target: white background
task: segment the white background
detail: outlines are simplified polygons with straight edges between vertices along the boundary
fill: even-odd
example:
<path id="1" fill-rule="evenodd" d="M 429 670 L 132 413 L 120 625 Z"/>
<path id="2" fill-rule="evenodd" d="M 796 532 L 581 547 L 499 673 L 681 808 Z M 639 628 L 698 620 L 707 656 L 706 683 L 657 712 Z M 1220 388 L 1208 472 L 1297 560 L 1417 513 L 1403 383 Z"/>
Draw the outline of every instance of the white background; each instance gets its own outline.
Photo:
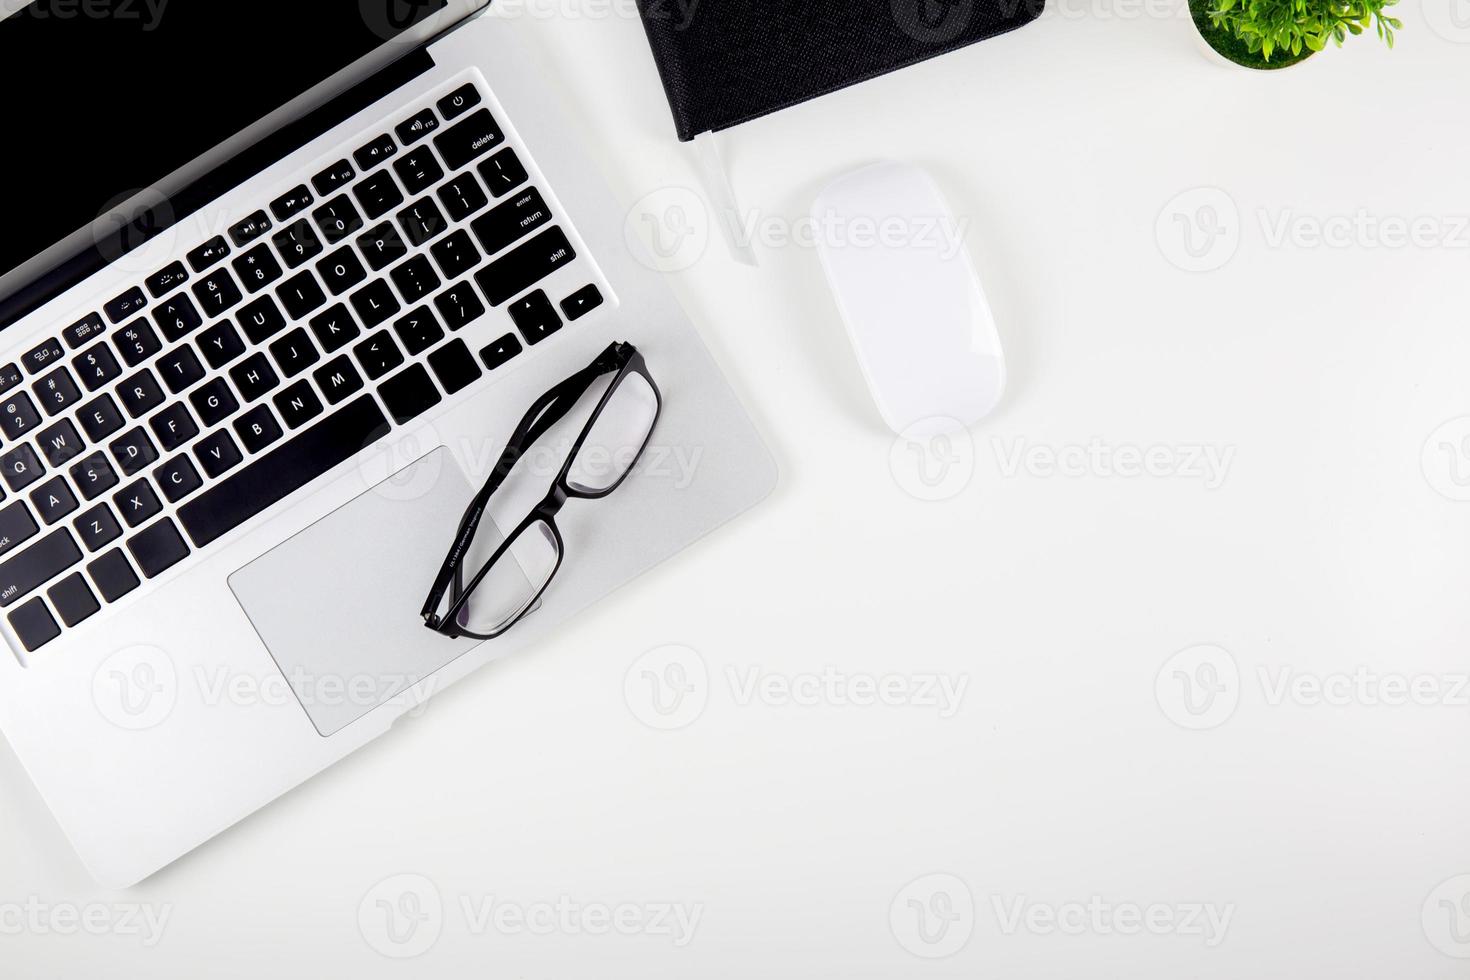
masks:
<path id="1" fill-rule="evenodd" d="M 783 466 L 783 486 L 762 508 L 583 615 L 537 654 L 493 666 L 430 703 L 426 713 L 134 890 L 113 894 L 91 884 L 13 757 L 0 750 L 0 976 L 913 977 L 1457 977 L 1470 971 L 1467 837 L 1470 602 L 1470 461 L 1469 291 L 1470 11 L 1461 0 L 1405 0 L 1396 52 L 1363 38 L 1281 76 L 1227 71 L 1203 61 L 1181 12 L 1141 0 L 1067 0 L 1025 30 L 746 126 L 720 139 L 741 204 L 764 230 L 800 222 L 825 181 L 882 156 L 930 167 L 958 210 L 1010 356 L 1012 389 L 998 414 L 948 447 L 897 444 L 877 418 L 810 248 L 757 240 L 758 269 L 735 264 L 679 190 L 700 186 L 692 150 L 678 144 L 632 3 L 533 3 L 551 84 L 563 90 L 635 225 L 696 230 L 670 280 L 762 426 Z M 541 904 L 698 910 L 692 941 L 654 929 L 626 936 L 567 921 L 543 936 L 478 919 L 487 901 L 525 909 Z M 745 692 L 750 675 L 794 681 L 828 671 L 916 690 L 934 676 L 965 685 L 956 712 L 925 703 L 858 705 L 840 690 L 799 705 Z M 5 927 L 27 903 L 51 912 L 95 904 L 115 923 L 135 904 L 168 920 L 156 945 L 124 928 L 72 937 Z M 648 696 L 672 655 L 692 689 L 674 716 L 661 716 Z M 396 909 L 406 892 L 422 899 L 419 931 L 387 933 L 380 898 Z M 1423 218 L 1420 243 L 1389 247 L 1395 224 Z M 1355 681 L 1328 699 L 1281 682 Z M 1125 475 L 1130 452 L 1155 449 L 1153 474 Z M 1189 461 L 1204 452 L 1229 462 L 1212 478 Z M 1313 226 L 1348 232 L 1335 246 L 1312 242 Z M 1398 684 L 1417 684 L 1420 704 L 1400 703 Z M 1158 927 L 1128 930 L 1130 908 Z"/>

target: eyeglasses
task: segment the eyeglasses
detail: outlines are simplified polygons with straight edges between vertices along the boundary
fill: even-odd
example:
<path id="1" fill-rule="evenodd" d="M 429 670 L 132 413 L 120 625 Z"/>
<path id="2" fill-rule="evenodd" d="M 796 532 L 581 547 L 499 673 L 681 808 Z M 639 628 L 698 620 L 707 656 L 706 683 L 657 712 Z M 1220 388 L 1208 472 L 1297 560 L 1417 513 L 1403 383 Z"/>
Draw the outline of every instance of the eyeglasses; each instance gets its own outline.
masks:
<path id="1" fill-rule="evenodd" d="M 640 353 L 628 342 L 610 344 L 592 364 L 542 395 L 521 420 L 488 480 L 467 508 L 450 550 L 434 582 L 422 611 L 426 627 L 447 636 L 489 640 L 500 636 L 524 619 L 536 606 L 562 564 L 565 546 L 555 518 L 569 499 L 596 500 L 617 491 L 645 451 L 661 413 L 663 399 Z M 492 524 L 481 533 L 489 501 L 524 455 L 609 374 L 612 378 L 571 449 L 548 494 L 503 541 Z M 489 556 L 468 579 L 465 571 L 488 550 Z"/>

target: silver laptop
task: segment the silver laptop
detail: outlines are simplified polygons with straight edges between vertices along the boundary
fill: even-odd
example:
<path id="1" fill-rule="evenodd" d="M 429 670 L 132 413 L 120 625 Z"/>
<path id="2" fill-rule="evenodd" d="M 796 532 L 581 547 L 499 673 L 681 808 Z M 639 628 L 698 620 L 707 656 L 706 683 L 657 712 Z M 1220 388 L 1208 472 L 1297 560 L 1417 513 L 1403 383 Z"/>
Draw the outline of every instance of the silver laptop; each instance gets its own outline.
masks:
<path id="1" fill-rule="evenodd" d="M 491 659 L 528 648 L 573 613 L 757 502 L 775 485 L 775 466 L 751 423 L 656 271 L 629 246 L 624 213 L 548 93 L 554 89 L 530 50 L 526 19 L 453 0 L 323 0 L 289 5 L 220 0 L 10 3 L 0 26 L 0 125 L 27 146 L 0 165 L 7 210 L 0 276 L 0 727 L 87 866 L 102 883 L 123 887 L 147 876 L 391 728 L 395 720 Z M 637 345 L 664 396 L 657 431 L 628 481 L 606 500 L 570 502 L 560 517 L 566 563 L 532 615 L 495 641 L 452 640 L 425 628 L 420 608 L 465 509 L 530 404 L 618 340 Z M 492 501 L 491 518 L 504 529 L 547 492 L 570 436 L 552 431 Z"/>

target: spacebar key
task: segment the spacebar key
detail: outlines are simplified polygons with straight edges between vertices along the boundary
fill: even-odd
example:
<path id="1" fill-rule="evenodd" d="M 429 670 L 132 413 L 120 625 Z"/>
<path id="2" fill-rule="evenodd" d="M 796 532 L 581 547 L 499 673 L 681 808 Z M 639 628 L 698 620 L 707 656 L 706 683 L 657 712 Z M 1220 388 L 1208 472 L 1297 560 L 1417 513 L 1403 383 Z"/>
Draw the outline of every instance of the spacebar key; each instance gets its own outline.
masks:
<path id="1" fill-rule="evenodd" d="M 202 548 L 351 457 L 391 430 L 386 418 L 371 396 L 361 397 L 180 508 L 178 518 L 197 548 Z"/>

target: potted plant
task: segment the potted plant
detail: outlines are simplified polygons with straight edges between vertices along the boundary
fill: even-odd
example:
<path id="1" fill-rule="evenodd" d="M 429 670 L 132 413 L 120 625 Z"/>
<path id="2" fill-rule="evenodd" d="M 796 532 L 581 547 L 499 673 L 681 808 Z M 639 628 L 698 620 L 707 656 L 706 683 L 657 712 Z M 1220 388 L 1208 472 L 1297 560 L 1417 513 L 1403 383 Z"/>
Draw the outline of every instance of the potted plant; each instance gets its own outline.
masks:
<path id="1" fill-rule="evenodd" d="M 1361 35 L 1370 28 L 1391 48 L 1394 42 L 1394 31 L 1402 27 L 1402 22 L 1384 12 L 1398 0 L 1189 0 L 1190 11 L 1208 56 L 1232 65 L 1261 70 L 1277 70 L 1298 64 L 1333 42 L 1340 46 L 1349 35 Z"/>

